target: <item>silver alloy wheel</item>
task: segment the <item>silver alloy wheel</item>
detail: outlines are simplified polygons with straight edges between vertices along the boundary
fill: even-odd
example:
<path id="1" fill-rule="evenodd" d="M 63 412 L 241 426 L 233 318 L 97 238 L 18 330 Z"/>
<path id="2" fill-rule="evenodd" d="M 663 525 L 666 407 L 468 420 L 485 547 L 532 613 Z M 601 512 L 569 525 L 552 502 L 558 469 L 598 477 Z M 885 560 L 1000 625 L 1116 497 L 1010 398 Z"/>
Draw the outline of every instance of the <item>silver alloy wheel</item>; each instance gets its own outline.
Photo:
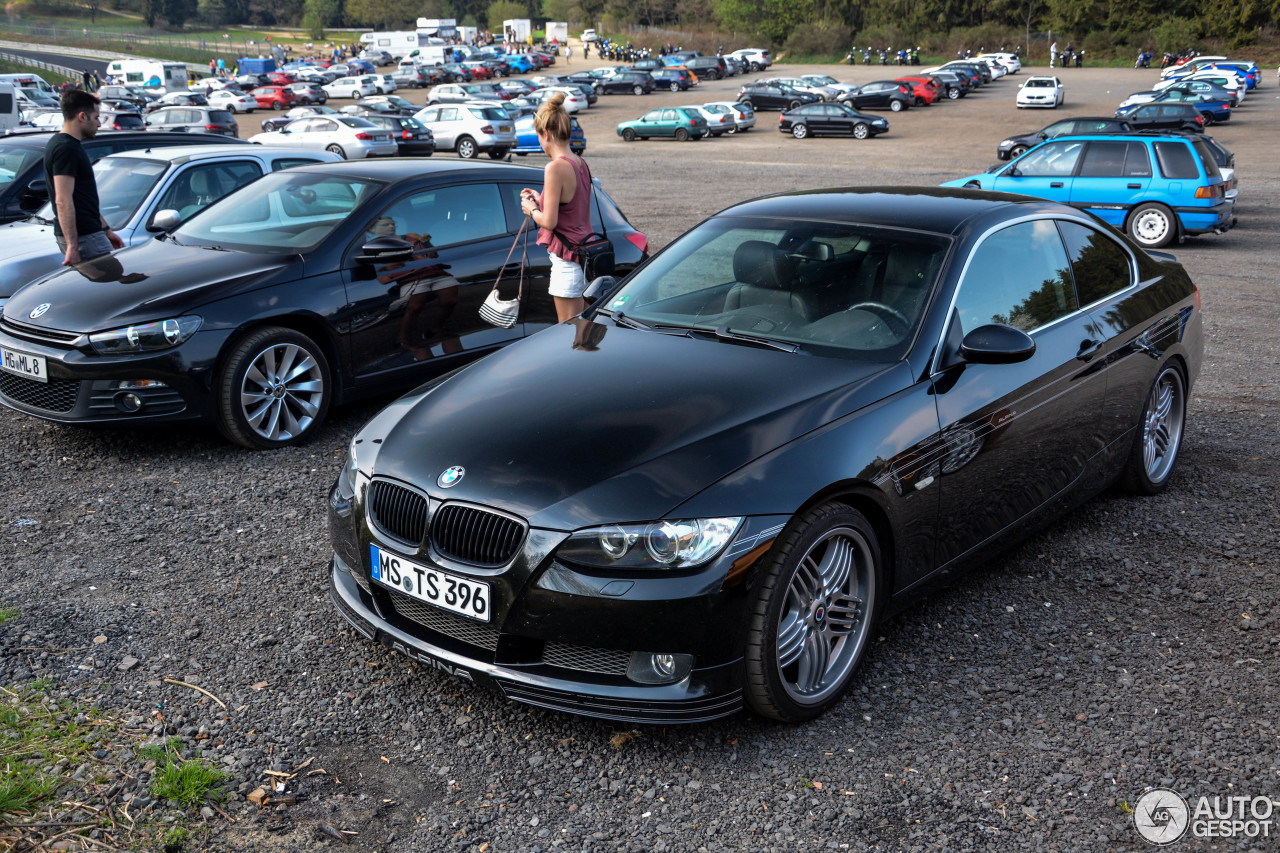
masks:
<path id="1" fill-rule="evenodd" d="M 1144 412 L 1142 443 L 1143 465 L 1148 479 L 1154 484 L 1160 484 L 1168 477 L 1176 461 L 1182 435 L 1185 412 L 1185 386 L 1180 371 L 1173 367 L 1166 367 L 1151 390 Z"/>
<path id="2" fill-rule="evenodd" d="M 793 701 L 809 706 L 821 703 L 843 687 L 848 676 L 857 663 L 871 628 L 871 605 L 875 596 L 875 561 L 870 545 L 860 532 L 852 527 L 840 526 L 831 529 L 813 544 L 800 560 L 788 584 L 778 622 L 776 656 L 781 685 Z"/>
<path id="3" fill-rule="evenodd" d="M 310 353 L 295 343 L 273 343 L 254 356 L 244 376 L 239 392 L 241 412 L 247 425 L 261 438 L 274 442 L 288 441 L 300 435 L 310 427 L 319 411 L 320 403 L 326 393 L 323 369 Z"/>

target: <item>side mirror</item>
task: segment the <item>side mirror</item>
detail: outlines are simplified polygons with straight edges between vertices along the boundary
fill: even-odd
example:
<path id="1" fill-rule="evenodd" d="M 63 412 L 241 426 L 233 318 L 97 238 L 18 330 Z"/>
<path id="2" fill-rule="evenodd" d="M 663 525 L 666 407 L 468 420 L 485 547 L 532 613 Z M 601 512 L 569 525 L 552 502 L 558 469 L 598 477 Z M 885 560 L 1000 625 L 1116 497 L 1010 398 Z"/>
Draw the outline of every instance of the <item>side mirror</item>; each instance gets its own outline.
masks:
<path id="1" fill-rule="evenodd" d="M 590 303 L 609 291 L 617 284 L 617 279 L 613 276 L 599 276 L 591 281 L 583 294 L 584 299 Z"/>
<path id="2" fill-rule="evenodd" d="M 413 259 L 413 246 L 409 242 L 397 237 L 377 237 L 363 244 L 360 254 L 355 259 L 358 263 L 370 265 L 398 262 L 407 262 Z"/>
<path id="3" fill-rule="evenodd" d="M 22 211 L 32 214 L 48 201 L 48 190 L 46 182 L 42 177 L 31 182 L 25 189 L 19 199 L 19 206 Z"/>
<path id="4" fill-rule="evenodd" d="M 1025 332 L 1003 324 L 990 324 L 976 328 L 965 335 L 960 348 L 960 356 L 970 363 L 985 364 L 1009 364 L 1025 361 L 1034 354 L 1036 347 L 1034 340 Z"/>
<path id="5" fill-rule="evenodd" d="M 153 233 L 163 233 L 171 231 L 179 225 L 182 221 L 181 215 L 177 210 L 171 209 L 164 209 L 156 212 L 146 230 Z"/>

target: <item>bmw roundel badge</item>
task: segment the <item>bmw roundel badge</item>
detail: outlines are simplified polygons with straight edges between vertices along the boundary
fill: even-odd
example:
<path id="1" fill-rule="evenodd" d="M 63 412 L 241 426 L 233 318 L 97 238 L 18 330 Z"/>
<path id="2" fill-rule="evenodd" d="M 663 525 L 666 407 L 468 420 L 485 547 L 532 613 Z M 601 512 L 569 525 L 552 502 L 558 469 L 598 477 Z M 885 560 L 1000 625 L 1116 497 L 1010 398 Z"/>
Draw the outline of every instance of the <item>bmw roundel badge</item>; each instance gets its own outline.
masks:
<path id="1" fill-rule="evenodd" d="M 52 305 L 49 303 L 42 303 L 30 311 L 29 316 L 30 319 L 36 319 L 44 315 Z"/>
<path id="2" fill-rule="evenodd" d="M 442 472 L 437 481 L 437 485 L 442 488 L 449 488 L 460 482 L 465 473 L 465 469 L 460 466 L 454 466 Z"/>

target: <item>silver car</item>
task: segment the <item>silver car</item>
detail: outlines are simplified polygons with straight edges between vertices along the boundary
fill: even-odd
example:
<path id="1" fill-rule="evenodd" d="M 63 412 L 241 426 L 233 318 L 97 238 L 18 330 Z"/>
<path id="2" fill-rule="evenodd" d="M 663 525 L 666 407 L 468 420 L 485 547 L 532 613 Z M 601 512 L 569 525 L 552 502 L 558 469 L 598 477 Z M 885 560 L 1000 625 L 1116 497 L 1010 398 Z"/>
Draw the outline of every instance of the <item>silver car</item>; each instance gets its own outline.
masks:
<path id="1" fill-rule="evenodd" d="M 288 148 L 262 148 L 246 145 L 196 144 L 134 150 L 110 155 L 95 162 L 94 169 L 102 215 L 127 246 L 140 243 L 175 227 L 223 196 L 269 172 L 301 164 L 336 161 L 340 158 L 327 152 Z M 0 226 L 0 306 L 22 285 L 58 268 L 63 258 L 54 239 L 53 205 L 49 203 L 28 219 Z"/>
<path id="2" fill-rule="evenodd" d="M 361 159 L 380 156 L 395 156 L 399 149 L 388 130 L 380 128 L 361 117 L 337 114 L 296 119 L 279 130 L 260 133 L 250 138 L 250 142 L 275 146 L 295 146 L 328 151 L 345 159 Z"/>
<path id="3" fill-rule="evenodd" d="M 503 108 L 492 102 L 481 101 L 465 103 L 428 105 L 413 116 L 433 132 L 438 150 L 456 150 L 459 156 L 465 159 L 475 158 L 480 151 L 485 151 L 492 159 L 500 159 L 517 144 L 514 123 Z"/>
<path id="4" fill-rule="evenodd" d="M 734 118 L 735 126 L 731 133 L 751 130 L 756 124 L 755 112 L 750 108 L 740 103 L 730 101 L 707 102 L 703 107 L 722 107 L 728 109 Z"/>

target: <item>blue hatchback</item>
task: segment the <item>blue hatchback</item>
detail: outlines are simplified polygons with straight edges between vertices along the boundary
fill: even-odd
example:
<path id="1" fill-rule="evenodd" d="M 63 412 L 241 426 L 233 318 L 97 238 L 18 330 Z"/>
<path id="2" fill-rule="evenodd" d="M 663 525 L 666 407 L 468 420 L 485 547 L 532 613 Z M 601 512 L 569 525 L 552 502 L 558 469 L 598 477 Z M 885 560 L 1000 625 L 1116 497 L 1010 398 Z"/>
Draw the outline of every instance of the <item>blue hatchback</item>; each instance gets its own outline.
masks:
<path id="1" fill-rule="evenodd" d="M 1045 142 L 1008 164 L 995 167 L 991 171 L 947 182 L 942 186 L 976 188 L 1021 194 L 1065 203 L 1089 212 L 1128 234 L 1143 247 L 1155 249 L 1188 235 L 1223 232 L 1235 225 L 1234 200 L 1226 198 L 1226 188 L 1212 153 L 1201 139 L 1184 136 L 1132 134 L 1102 136 L 1064 136 Z"/>

